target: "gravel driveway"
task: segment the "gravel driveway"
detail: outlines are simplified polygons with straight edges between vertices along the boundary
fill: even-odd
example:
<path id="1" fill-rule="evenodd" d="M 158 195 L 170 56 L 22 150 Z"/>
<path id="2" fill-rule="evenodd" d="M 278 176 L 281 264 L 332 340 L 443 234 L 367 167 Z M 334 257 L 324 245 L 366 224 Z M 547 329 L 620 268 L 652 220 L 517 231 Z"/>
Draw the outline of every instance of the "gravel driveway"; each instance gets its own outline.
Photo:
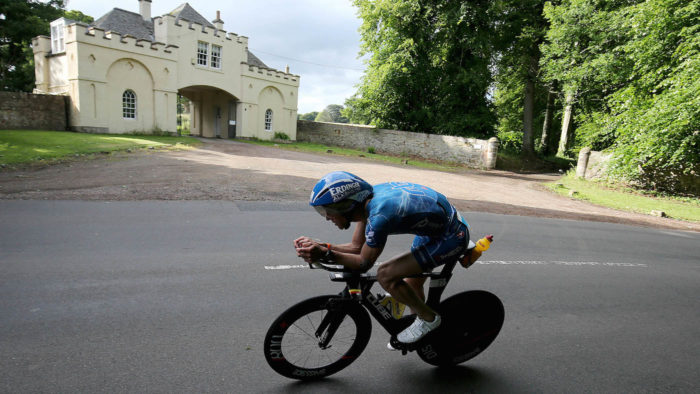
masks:
<path id="1" fill-rule="evenodd" d="M 0 172 L 0 199 L 103 200 L 242 200 L 304 202 L 317 179 L 329 171 L 338 170 L 350 171 L 373 183 L 395 180 L 409 181 L 430 186 L 443 193 L 462 211 L 477 211 L 504 214 L 609 222 L 663 228 L 700 231 L 699 224 L 618 211 L 559 196 L 545 190 L 540 184 L 557 180 L 558 174 L 519 174 L 501 171 L 464 170 L 456 173 L 449 173 L 419 169 L 409 166 L 391 165 L 360 158 L 310 154 L 272 148 L 228 140 L 203 139 L 203 145 L 196 149 L 177 151 L 137 151 L 133 153 L 120 153 L 36 169 Z"/>

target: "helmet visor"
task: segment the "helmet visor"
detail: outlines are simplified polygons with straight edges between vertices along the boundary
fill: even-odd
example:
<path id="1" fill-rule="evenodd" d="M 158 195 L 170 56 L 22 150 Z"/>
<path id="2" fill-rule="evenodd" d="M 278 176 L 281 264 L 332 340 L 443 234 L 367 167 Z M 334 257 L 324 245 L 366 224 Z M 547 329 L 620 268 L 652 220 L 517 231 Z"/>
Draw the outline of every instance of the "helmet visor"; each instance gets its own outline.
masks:
<path id="1" fill-rule="evenodd" d="M 321 216 L 326 217 L 330 215 L 343 215 L 354 208 L 356 202 L 352 200 L 346 200 L 337 203 L 320 206 L 314 206 L 314 208 Z"/>

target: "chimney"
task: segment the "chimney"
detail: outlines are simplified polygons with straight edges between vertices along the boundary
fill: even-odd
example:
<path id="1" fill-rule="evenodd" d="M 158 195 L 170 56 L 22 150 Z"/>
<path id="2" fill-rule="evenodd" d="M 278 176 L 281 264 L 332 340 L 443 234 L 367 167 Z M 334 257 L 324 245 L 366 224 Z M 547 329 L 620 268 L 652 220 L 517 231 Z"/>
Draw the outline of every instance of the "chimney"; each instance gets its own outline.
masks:
<path id="1" fill-rule="evenodd" d="M 139 6 L 140 14 L 145 21 L 151 21 L 151 0 L 138 0 L 139 2 Z"/>
<path id="2" fill-rule="evenodd" d="M 290 73 L 290 69 L 289 65 L 286 65 L 285 69 L 285 73 L 288 74 Z"/>
<path id="3" fill-rule="evenodd" d="M 223 30 L 223 26 L 224 24 L 223 20 L 220 19 L 220 12 L 218 9 L 216 12 L 216 19 L 213 21 L 212 22 L 218 31 L 219 30 Z"/>

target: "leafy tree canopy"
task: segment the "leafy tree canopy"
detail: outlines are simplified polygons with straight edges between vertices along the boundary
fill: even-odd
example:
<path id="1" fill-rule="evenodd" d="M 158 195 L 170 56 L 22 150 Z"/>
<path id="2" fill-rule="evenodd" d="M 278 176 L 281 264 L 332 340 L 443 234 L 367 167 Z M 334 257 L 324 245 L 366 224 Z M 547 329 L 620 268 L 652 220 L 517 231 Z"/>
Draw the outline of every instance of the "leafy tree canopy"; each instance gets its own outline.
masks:
<path id="1" fill-rule="evenodd" d="M 350 117 L 385 128 L 456 135 L 491 135 L 496 121 L 486 94 L 492 78 L 489 68 L 492 53 L 490 37 L 492 32 L 489 1 L 401 0 L 354 0 L 363 21 L 360 31 L 362 40 L 361 55 L 369 54 L 368 67 L 355 97 L 350 100 Z"/>
<path id="2" fill-rule="evenodd" d="M 700 193 L 700 100 L 700 0 L 659 0 L 637 1 L 566 0 L 557 5 L 548 5 L 544 11 L 552 26 L 547 33 L 548 43 L 543 48 L 544 58 L 542 64 L 548 78 L 557 79 L 577 94 L 577 104 L 581 111 L 577 119 L 579 126 L 577 138 L 579 146 L 591 146 L 595 149 L 609 149 L 614 157 L 609 174 L 647 188 L 673 192 Z"/>
<path id="3" fill-rule="evenodd" d="M 313 121 L 315 120 L 319 113 L 318 111 L 315 111 L 304 114 L 301 114 L 297 117 L 301 120 Z"/>
<path id="4" fill-rule="evenodd" d="M 316 116 L 315 121 L 322 122 L 344 123 L 348 123 L 348 119 L 342 115 L 343 106 L 336 104 L 331 104 L 326 107 L 323 111 Z"/>
<path id="5" fill-rule="evenodd" d="M 29 92 L 33 90 L 35 78 L 34 74 L 33 53 L 30 47 L 32 38 L 41 35 L 48 35 L 50 22 L 62 16 L 64 12 L 64 0 L 35 1 L 31 0 L 0 0 L 0 14 L 4 17 L 0 19 L 0 89 L 7 91 L 25 91 Z"/>
<path id="6" fill-rule="evenodd" d="M 89 24 L 93 22 L 94 22 L 94 18 L 88 15 L 84 14 L 80 11 L 76 10 L 71 10 L 65 12 L 64 16 L 68 19 Z"/>

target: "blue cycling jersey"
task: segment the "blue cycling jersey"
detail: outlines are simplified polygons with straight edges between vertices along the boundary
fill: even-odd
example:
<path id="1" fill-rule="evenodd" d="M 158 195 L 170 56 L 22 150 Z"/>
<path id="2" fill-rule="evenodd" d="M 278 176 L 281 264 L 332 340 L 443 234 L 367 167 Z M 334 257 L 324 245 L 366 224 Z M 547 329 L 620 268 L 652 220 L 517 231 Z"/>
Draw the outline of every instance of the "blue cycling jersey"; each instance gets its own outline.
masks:
<path id="1" fill-rule="evenodd" d="M 368 218 L 365 233 L 367 245 L 371 247 L 384 247 L 389 234 L 414 234 L 420 236 L 438 237 L 444 234 L 450 225 L 456 220 L 466 224 L 445 196 L 426 186 L 410 183 L 391 182 L 373 186 L 373 196 L 367 206 Z"/>

